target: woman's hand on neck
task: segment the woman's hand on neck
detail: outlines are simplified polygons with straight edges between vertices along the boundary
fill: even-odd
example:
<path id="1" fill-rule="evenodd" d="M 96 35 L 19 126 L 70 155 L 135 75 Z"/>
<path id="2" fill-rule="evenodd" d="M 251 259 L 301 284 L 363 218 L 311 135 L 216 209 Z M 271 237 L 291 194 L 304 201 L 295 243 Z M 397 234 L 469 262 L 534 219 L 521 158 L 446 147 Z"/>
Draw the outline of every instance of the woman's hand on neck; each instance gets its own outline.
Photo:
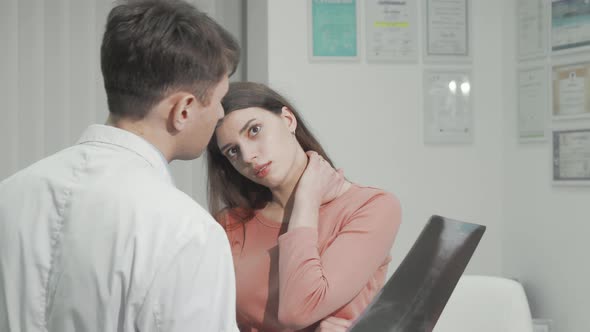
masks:
<path id="1" fill-rule="evenodd" d="M 307 166 L 308 158 L 302 148 L 299 148 L 297 152 L 293 166 L 290 171 L 285 180 L 278 188 L 270 188 L 273 197 L 272 201 L 272 205 L 276 205 L 284 209 L 288 208 L 289 203 L 293 198 L 297 185 Z"/>
<path id="2" fill-rule="evenodd" d="M 307 165 L 307 156 L 303 150 L 304 149 L 299 148 L 294 162 L 285 182 L 280 186 L 276 188 L 270 188 L 272 195 L 272 199 L 263 209 L 263 214 L 268 218 L 275 221 L 288 222 L 293 206 L 295 195 L 295 191 L 300 178 L 304 172 Z"/>
<path id="3" fill-rule="evenodd" d="M 330 202 L 338 197 L 348 189 L 351 185 L 345 179 L 341 170 L 336 170 L 316 152 L 310 151 L 306 153 L 308 160 L 306 167 L 297 184 L 296 191 L 292 194 L 293 204 L 289 216 L 289 230 L 300 227 L 309 227 L 316 228 L 319 220 L 319 210 L 322 205 Z"/>

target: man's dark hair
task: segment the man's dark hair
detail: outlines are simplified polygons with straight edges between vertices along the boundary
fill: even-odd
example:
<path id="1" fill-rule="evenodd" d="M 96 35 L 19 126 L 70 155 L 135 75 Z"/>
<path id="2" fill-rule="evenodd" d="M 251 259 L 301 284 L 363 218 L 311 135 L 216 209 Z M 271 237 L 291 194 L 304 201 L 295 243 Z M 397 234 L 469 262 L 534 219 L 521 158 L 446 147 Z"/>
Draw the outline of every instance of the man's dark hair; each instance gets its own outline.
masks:
<path id="1" fill-rule="evenodd" d="M 205 14 L 186 2 L 169 0 L 142 0 L 125 2 L 114 7 L 109 14 L 101 48 L 101 66 L 108 103 L 109 111 L 116 116 L 142 119 L 154 105 L 171 93 L 182 90 L 194 94 L 202 104 L 207 105 L 213 87 L 227 74 L 232 74 L 237 67 L 240 50 L 236 40 L 221 26 Z"/>

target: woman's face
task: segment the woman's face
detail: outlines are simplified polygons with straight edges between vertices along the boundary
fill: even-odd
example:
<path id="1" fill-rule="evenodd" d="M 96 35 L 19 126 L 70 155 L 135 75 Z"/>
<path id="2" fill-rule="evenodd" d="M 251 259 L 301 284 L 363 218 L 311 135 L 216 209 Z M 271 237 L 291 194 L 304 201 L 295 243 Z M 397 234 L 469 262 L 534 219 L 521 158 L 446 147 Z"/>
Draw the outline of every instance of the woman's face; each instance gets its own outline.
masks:
<path id="1" fill-rule="evenodd" d="M 288 108 L 283 107 L 281 114 L 275 114 L 262 108 L 252 107 L 231 112 L 223 118 L 215 132 L 218 146 L 221 152 L 239 173 L 251 180 L 271 189 L 276 188 L 288 180 L 294 166 L 297 152 L 300 146 L 293 134 L 297 125 L 296 119 Z"/>

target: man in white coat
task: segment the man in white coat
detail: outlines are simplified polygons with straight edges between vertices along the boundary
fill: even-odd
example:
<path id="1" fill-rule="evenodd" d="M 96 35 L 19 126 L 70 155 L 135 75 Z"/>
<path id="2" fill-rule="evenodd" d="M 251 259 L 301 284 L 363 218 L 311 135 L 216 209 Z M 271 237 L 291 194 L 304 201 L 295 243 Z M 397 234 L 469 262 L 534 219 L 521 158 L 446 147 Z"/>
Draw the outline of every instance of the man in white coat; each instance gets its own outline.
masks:
<path id="1" fill-rule="evenodd" d="M 204 209 L 174 186 L 168 170 L 168 163 L 174 159 L 196 159 L 205 148 L 223 111 L 220 101 L 227 91 L 228 77 L 236 68 L 239 56 L 239 47 L 233 38 L 214 21 L 184 1 L 143 1 L 117 5 L 109 14 L 101 48 L 101 65 L 109 108 L 108 125 L 92 125 L 83 134 L 77 144 L 40 161 L 8 178 L 0 183 L 0 332 L 41 331 L 65 332 L 74 331 L 237 331 L 235 316 L 235 281 L 230 248 L 224 231 Z"/>

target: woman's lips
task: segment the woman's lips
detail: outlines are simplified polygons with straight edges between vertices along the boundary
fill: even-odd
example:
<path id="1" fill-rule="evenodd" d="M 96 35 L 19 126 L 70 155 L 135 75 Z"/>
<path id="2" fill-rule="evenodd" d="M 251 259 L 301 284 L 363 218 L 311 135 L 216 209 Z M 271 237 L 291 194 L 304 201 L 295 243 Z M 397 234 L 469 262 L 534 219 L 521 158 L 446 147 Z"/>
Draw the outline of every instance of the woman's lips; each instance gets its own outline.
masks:
<path id="1" fill-rule="evenodd" d="M 255 176 L 258 178 L 263 178 L 268 174 L 270 170 L 270 166 L 272 162 L 269 162 L 267 163 L 255 168 Z"/>

